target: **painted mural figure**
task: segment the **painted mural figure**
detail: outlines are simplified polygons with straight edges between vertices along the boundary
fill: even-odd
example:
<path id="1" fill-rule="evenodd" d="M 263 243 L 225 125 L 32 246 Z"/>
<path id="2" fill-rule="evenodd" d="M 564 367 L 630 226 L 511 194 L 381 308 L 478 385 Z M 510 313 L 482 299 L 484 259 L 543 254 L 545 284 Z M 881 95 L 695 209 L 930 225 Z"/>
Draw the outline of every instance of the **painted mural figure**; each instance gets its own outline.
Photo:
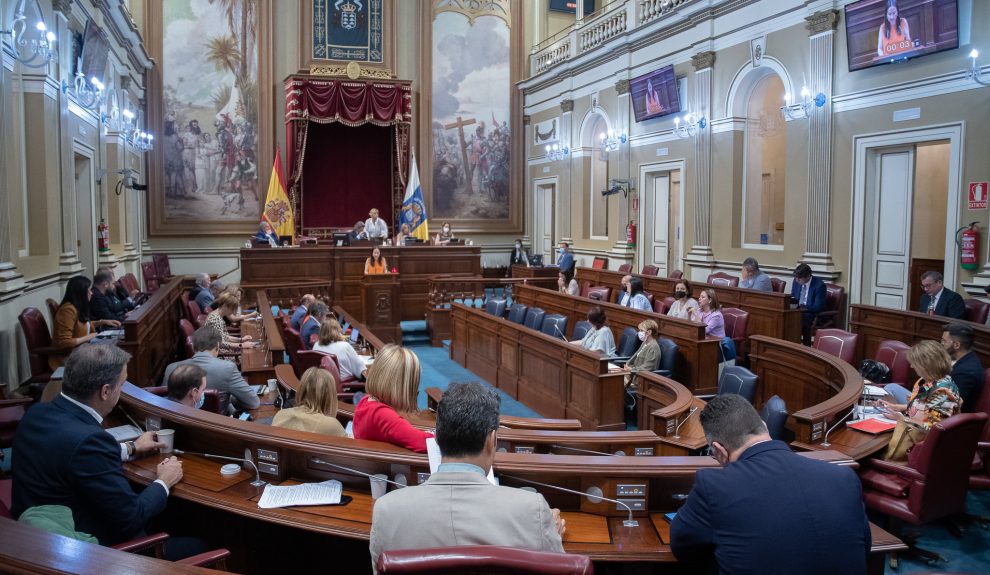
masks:
<path id="1" fill-rule="evenodd" d="M 182 180 L 183 196 L 193 196 L 198 192 L 198 187 L 195 170 L 196 168 L 196 159 L 200 142 L 200 137 L 202 133 L 198 121 L 194 119 L 189 122 L 186 130 L 180 138 L 182 146 L 181 158 L 183 170 L 182 175 Z"/>
<path id="2" fill-rule="evenodd" d="M 182 182 L 182 168 L 181 149 L 182 145 L 175 129 L 174 114 L 166 117 L 162 139 L 163 143 L 166 197 L 176 197 L 181 196 Z"/>

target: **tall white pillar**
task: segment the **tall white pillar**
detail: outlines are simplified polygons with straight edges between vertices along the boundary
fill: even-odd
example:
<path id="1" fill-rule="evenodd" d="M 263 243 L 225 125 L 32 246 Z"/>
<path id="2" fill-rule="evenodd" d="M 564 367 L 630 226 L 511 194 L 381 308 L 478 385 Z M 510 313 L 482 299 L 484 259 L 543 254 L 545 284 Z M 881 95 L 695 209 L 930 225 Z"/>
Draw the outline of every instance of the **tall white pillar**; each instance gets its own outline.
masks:
<path id="1" fill-rule="evenodd" d="M 695 267 L 704 267 L 714 260 L 711 244 L 711 159 L 712 150 L 710 127 L 699 130 L 694 139 L 695 143 L 694 165 L 695 169 L 695 233 L 694 244 L 689 252 L 684 259 Z M 695 70 L 694 79 L 694 91 L 695 97 L 690 111 L 697 116 L 710 117 L 712 84 L 715 52 L 710 51 L 697 54 L 691 58 Z"/>

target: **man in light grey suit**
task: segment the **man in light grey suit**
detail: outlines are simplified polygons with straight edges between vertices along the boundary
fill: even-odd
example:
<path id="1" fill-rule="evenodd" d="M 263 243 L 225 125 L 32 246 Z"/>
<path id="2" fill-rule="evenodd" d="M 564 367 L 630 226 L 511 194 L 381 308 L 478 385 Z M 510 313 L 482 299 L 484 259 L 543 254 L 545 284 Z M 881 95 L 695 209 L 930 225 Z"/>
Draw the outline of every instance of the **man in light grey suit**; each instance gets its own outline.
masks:
<path id="1" fill-rule="evenodd" d="M 476 383 L 452 383 L 446 391 L 437 409 L 436 438 L 442 454 L 441 466 L 424 484 L 394 491 L 375 501 L 369 547 L 374 570 L 380 553 L 390 550 L 472 545 L 497 545 L 563 553 L 561 537 L 566 526 L 557 509 L 551 510 L 541 494 L 519 489 L 492 485 L 486 477 L 492 465 L 496 448 L 496 433 L 499 423 L 499 397 L 495 390 Z"/>
<path id="2" fill-rule="evenodd" d="M 260 401 L 244 379 L 236 364 L 230 361 L 218 358 L 221 336 L 218 331 L 205 327 L 197 330 L 193 336 L 193 346 L 196 353 L 192 358 L 171 364 L 166 367 L 163 383 L 167 385 L 171 374 L 177 366 L 187 364 L 196 365 L 207 372 L 207 389 L 216 389 L 219 393 L 221 407 L 220 414 L 226 414 L 240 410 L 255 409 L 259 407 Z"/>

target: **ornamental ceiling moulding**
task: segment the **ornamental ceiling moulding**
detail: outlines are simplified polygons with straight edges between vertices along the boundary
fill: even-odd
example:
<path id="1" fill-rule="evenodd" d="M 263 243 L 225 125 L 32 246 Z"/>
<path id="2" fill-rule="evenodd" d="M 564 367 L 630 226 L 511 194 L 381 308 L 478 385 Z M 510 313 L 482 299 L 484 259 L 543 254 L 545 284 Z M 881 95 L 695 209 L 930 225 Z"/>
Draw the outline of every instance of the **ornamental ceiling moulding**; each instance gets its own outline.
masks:
<path id="1" fill-rule="evenodd" d="M 433 18 L 443 12 L 454 12 L 467 17 L 472 26 L 476 18 L 484 16 L 494 16 L 502 19 L 511 30 L 511 17 L 510 0 L 434 0 L 433 7 Z"/>

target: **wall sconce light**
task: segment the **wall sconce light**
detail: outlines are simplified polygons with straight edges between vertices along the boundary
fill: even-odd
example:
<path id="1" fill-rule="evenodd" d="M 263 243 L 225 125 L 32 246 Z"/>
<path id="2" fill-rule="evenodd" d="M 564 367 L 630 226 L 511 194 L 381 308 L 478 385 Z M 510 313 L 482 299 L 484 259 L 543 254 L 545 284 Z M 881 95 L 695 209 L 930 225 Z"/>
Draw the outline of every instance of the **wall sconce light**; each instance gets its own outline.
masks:
<path id="1" fill-rule="evenodd" d="M 616 130 L 610 130 L 606 133 L 604 132 L 600 134 L 601 148 L 603 152 L 609 152 L 617 150 L 621 144 L 625 144 L 628 139 L 627 135 Z"/>
<path id="2" fill-rule="evenodd" d="M 570 149 L 566 146 L 561 147 L 561 146 L 557 144 L 547 145 L 545 148 L 546 152 L 546 158 L 551 161 L 560 161 L 566 159 L 570 154 Z"/>
<path id="3" fill-rule="evenodd" d="M 34 27 L 37 35 L 27 36 L 30 31 L 24 11 L 25 0 L 21 0 L 16 9 L 10 30 L 0 30 L 0 35 L 9 36 L 8 43 L 15 59 L 23 65 L 30 68 L 42 68 L 46 66 L 53 60 L 58 59 L 54 48 L 56 38 L 55 34 L 48 30 L 43 18 L 40 7 L 35 0 L 35 11 L 39 18 Z"/>
<path id="4" fill-rule="evenodd" d="M 817 108 L 823 107 L 827 101 L 826 94 L 819 92 L 812 100 L 811 92 L 807 86 L 803 86 L 801 92 L 801 101 L 796 103 L 791 104 L 791 96 L 789 93 L 784 95 L 785 105 L 781 107 L 781 111 L 787 119 L 792 120 L 810 118 L 812 112 Z"/>
<path id="5" fill-rule="evenodd" d="M 143 153 L 153 150 L 153 144 L 154 136 L 151 134 L 138 129 L 136 117 L 134 113 L 128 109 L 124 109 L 122 113 L 123 119 L 121 132 L 126 145 L 130 145 L 136 150 Z"/>
<path id="6" fill-rule="evenodd" d="M 82 72 L 76 72 L 73 87 L 70 87 L 67 81 L 63 80 L 61 86 L 63 94 L 67 94 L 71 90 L 78 104 L 84 108 L 97 111 L 103 102 L 103 94 L 105 87 L 101 80 L 95 77 L 91 77 L 89 82 L 86 81 L 85 76 Z"/>
<path id="7" fill-rule="evenodd" d="M 972 61 L 971 67 L 967 73 L 967 77 L 984 86 L 990 86 L 990 81 L 984 80 L 981 72 L 977 64 L 977 60 L 979 53 L 976 49 L 972 49 L 969 55 Z"/>
<path id="8" fill-rule="evenodd" d="M 683 118 L 679 117 L 674 117 L 674 134 L 680 138 L 684 139 L 691 138 L 695 136 L 707 127 L 707 119 L 703 116 L 696 118 L 693 113 L 687 113 Z"/>

